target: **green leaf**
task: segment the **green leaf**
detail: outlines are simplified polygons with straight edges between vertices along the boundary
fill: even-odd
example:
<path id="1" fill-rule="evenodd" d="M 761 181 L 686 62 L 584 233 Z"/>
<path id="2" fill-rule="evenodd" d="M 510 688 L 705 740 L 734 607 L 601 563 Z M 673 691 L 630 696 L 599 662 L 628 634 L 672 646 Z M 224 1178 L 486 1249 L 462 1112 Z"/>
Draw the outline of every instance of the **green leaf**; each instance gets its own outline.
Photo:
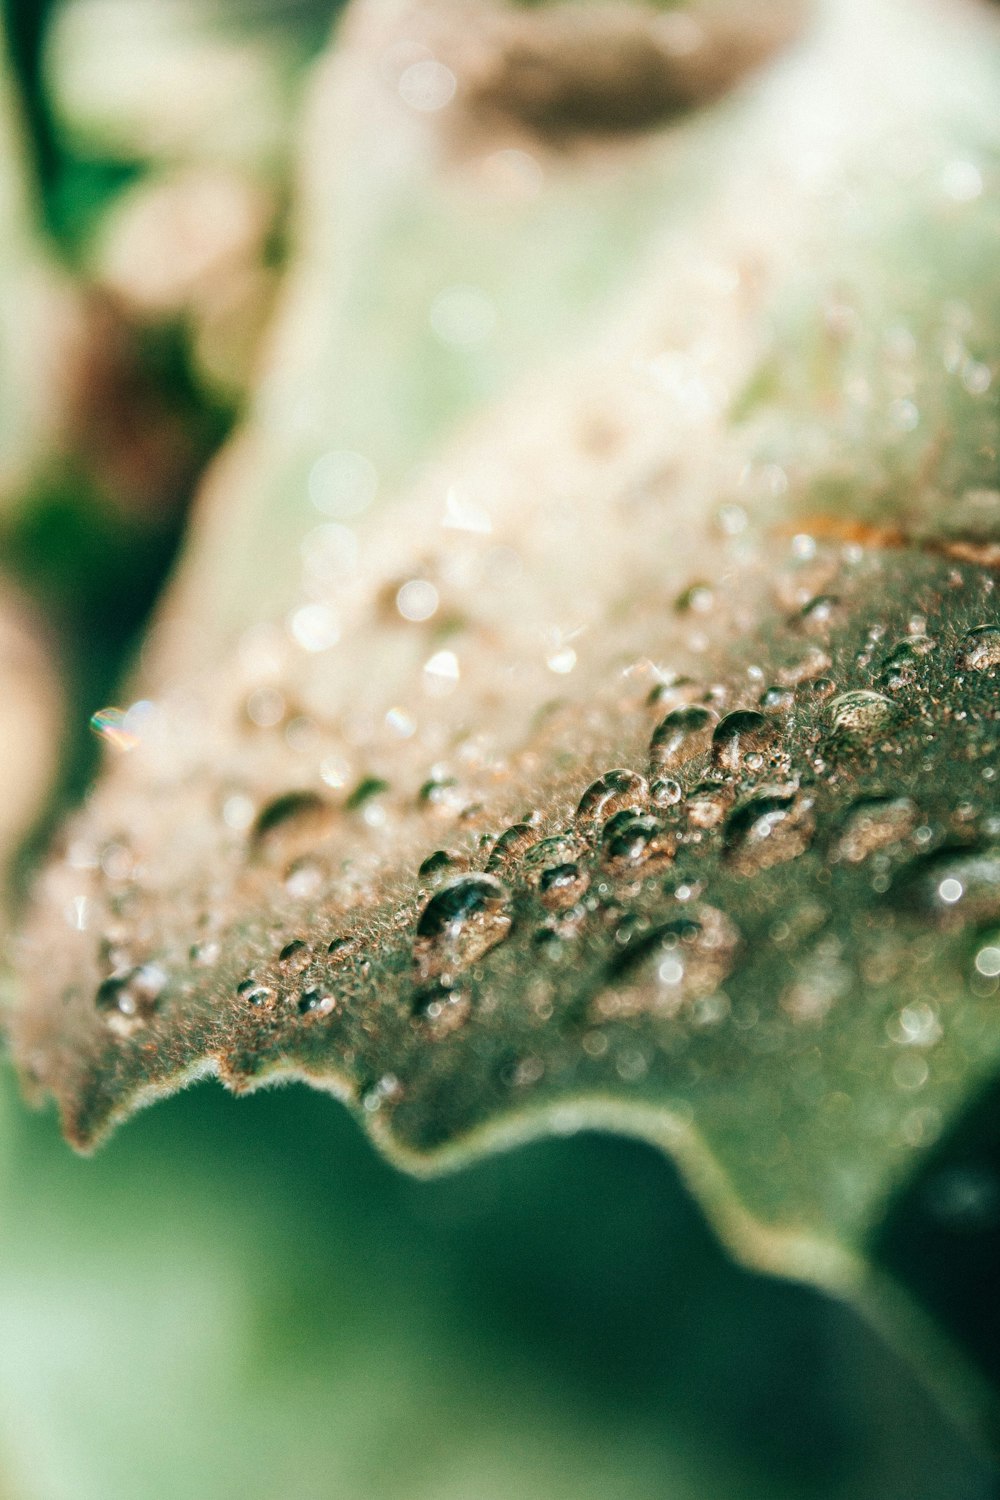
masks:
<path id="1" fill-rule="evenodd" d="M 307 247 L 259 414 L 220 467 L 147 670 L 157 690 L 136 746 L 111 768 L 44 878 L 20 959 L 24 999 L 11 1029 L 25 1077 L 58 1098 L 68 1137 L 85 1148 L 139 1105 L 213 1071 L 235 1090 L 301 1077 L 346 1099 L 389 1155 L 419 1172 L 540 1133 L 609 1125 L 672 1151 L 726 1240 L 748 1261 L 849 1294 L 916 1345 L 941 1386 L 961 1385 L 965 1418 L 996 1437 L 995 1349 L 966 1346 L 964 1363 L 925 1309 L 934 1300 L 885 1248 L 894 1210 L 996 1070 L 1000 840 L 996 786 L 1000 612 L 995 595 L 997 323 L 990 274 L 997 231 L 996 31 L 988 19 L 843 3 L 797 53 L 708 125 L 635 144 L 603 195 L 590 178 L 572 220 L 556 181 L 545 235 L 483 233 L 475 274 L 430 261 L 430 247 L 459 241 L 422 132 L 412 135 L 421 233 L 406 239 L 397 197 L 354 157 L 353 202 L 377 206 L 378 229 L 344 215 L 337 273 Z M 436 375 L 413 319 L 371 316 L 367 296 L 403 246 L 424 283 L 410 307 L 426 313 L 430 284 L 486 286 L 518 354 L 477 388 L 475 363 L 454 384 L 486 403 L 574 327 L 581 343 L 573 359 L 544 364 L 394 500 L 352 528 L 328 497 L 371 493 L 370 468 L 395 480 L 458 418 L 461 400 L 423 394 Z M 545 326 L 497 289 L 535 284 L 526 271 L 555 224 L 620 222 L 622 184 L 661 210 L 662 242 L 622 233 L 618 274 L 571 294 L 559 256 L 543 264 L 563 289 Z M 710 160 L 699 194 L 668 193 L 663 159 L 678 176 Z M 359 113 L 350 49 L 341 56 L 340 109 Z M 398 144 L 365 113 L 368 138 Z"/>

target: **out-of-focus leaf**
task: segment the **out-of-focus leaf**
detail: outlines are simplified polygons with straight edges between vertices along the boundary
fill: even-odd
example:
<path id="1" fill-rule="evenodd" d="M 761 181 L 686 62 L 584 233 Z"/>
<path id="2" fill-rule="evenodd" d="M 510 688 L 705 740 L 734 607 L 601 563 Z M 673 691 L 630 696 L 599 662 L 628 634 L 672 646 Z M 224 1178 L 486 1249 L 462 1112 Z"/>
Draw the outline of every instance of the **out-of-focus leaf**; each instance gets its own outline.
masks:
<path id="1" fill-rule="evenodd" d="M 415 1182 L 378 1161 L 349 1120 L 307 1091 L 278 1090 L 239 1105 L 208 1089 L 147 1116 L 93 1163 L 72 1158 L 46 1120 L 26 1118 L 2 1080 L 8 1165 L 0 1178 L 0 1445 L 15 1500 L 172 1500 L 178 1493 L 304 1500 L 497 1500 L 515 1493 L 536 1500 L 576 1500 L 614 1493 L 626 1500 L 870 1500 L 988 1499 L 991 1477 L 948 1430 L 897 1362 L 846 1312 L 808 1291 L 746 1274 L 722 1254 L 665 1161 L 631 1143 L 590 1137 L 545 1143 L 434 1183 Z"/>
<path id="2" fill-rule="evenodd" d="M 241 18 L 238 7 L 187 0 L 71 0 L 55 9 L 47 44 L 45 69 L 55 115 L 66 142 L 82 156 L 134 161 L 235 163 L 257 167 L 284 161 L 297 84 L 309 43 L 291 26 L 254 27 L 252 10 Z"/>
<path id="3" fill-rule="evenodd" d="M 641 268 L 633 229 L 617 245 L 630 293 L 575 360 L 546 366 L 380 515 L 351 528 L 378 474 L 398 475 L 462 407 L 424 391 L 435 372 L 406 318 L 361 323 L 378 243 L 404 244 L 398 206 L 366 164 L 339 219 L 344 259 L 335 273 L 307 249 L 261 412 L 218 472 L 186 572 L 148 666 L 159 693 L 46 876 L 22 955 L 24 997 L 13 1033 L 26 1078 L 57 1095 L 69 1137 L 85 1147 L 138 1105 L 210 1071 L 238 1090 L 299 1077 L 344 1097 L 397 1160 L 423 1171 L 535 1133 L 605 1123 L 671 1149 L 729 1242 L 749 1260 L 847 1293 L 906 1327 L 944 1385 L 960 1360 L 870 1258 L 889 1204 L 996 1069 L 1000 839 L 996 790 L 1000 616 L 995 594 L 997 316 L 990 279 L 997 234 L 997 34 L 985 18 L 887 4 L 835 6 L 804 49 L 714 124 L 715 169 Z M 576 223 L 596 226 L 628 184 L 645 206 L 694 165 L 712 160 L 705 134 L 639 148 Z M 338 62 L 338 108 L 389 153 L 399 147 L 364 80 L 382 46 L 355 41 Z M 523 289 L 555 223 L 573 223 L 558 180 L 545 237 L 496 236 L 496 268 Z M 552 339 L 587 333 L 593 305 L 621 282 L 608 273 L 572 299 L 557 259 L 564 300 L 551 298 Z M 428 208 L 430 142 L 412 136 L 424 227 L 408 248 L 422 274 L 449 218 Z M 996 1437 L 995 1349 L 965 1374 L 965 1416 Z M 483 379 L 485 401 L 543 348 L 534 322 L 509 364 Z M 530 317 L 489 286 L 500 329 Z M 364 360 L 398 383 L 365 381 Z M 454 389 L 476 389 L 467 365 Z"/>
<path id="4" fill-rule="evenodd" d="M 38 621 L 26 604 L 8 585 L 0 581 L 0 701 L 3 705 L 0 732 L 0 877 L 3 883 L 0 899 L 0 914 L 6 909 L 10 895 L 10 865 L 41 811 L 57 770 L 61 718 L 60 695 L 49 648 Z"/>
<path id="5" fill-rule="evenodd" d="M 486 4 L 460 10 L 398 3 L 358 6 L 347 15 L 336 47 L 317 71 L 306 121 L 291 265 L 278 322 L 250 420 L 209 479 L 196 522 L 200 535 L 176 591 L 200 617 L 190 660 L 202 664 L 232 644 L 243 628 L 296 597 L 300 581 L 302 537 L 322 519 L 350 524 L 374 501 L 380 505 L 434 457 L 436 446 L 536 366 L 563 380 L 559 358 L 582 344 L 608 300 L 628 291 L 658 253 L 664 231 L 716 192 L 730 146 L 752 107 L 738 94 L 720 110 L 692 116 L 682 132 L 613 136 L 580 128 L 567 141 L 515 116 L 498 116 L 482 89 L 522 34 L 530 40 L 541 17 L 507 15 Z M 785 25 L 766 29 L 772 45 L 788 34 L 796 8 L 781 2 L 772 8 Z M 162 663 L 179 672 L 185 663 L 182 635 L 176 632 Z M 602 447 L 601 423 L 583 414 L 584 440 Z M 231 563 L 222 578 L 208 561 L 224 548 Z M 618 26 L 636 29 L 634 12 L 615 10 Z M 561 79 L 559 49 L 548 57 L 550 73 Z M 590 54 L 595 73 L 602 75 L 604 51 Z"/>

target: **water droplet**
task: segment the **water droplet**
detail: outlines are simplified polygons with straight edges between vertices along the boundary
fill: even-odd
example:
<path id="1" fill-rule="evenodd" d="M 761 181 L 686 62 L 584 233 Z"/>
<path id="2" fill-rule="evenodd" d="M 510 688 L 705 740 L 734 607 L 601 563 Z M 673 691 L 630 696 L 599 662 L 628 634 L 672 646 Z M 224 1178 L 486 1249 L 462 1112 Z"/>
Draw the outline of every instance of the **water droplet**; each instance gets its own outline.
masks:
<path id="1" fill-rule="evenodd" d="M 748 766 L 760 765 L 765 755 L 774 750 L 780 740 L 780 730 L 774 722 L 755 710 L 737 710 L 726 715 L 715 727 L 711 743 L 711 762 L 717 770 L 736 773 Z"/>
<path id="2" fill-rule="evenodd" d="M 538 892 L 543 903 L 548 909 L 557 910 L 573 906 L 582 898 L 590 884 L 590 876 L 578 863 L 570 862 L 547 867 L 542 871 L 538 881 Z"/>
<path id="3" fill-rule="evenodd" d="M 856 690 L 843 693 L 833 699 L 830 705 L 832 730 L 835 738 L 840 742 L 851 744 L 866 744 L 882 736 L 896 720 L 896 708 L 892 701 L 880 693 L 869 690 Z"/>
<path id="4" fill-rule="evenodd" d="M 794 693 L 790 687 L 773 685 L 766 689 L 759 699 L 760 707 L 767 712 L 780 712 L 789 711 L 794 707 L 795 699 Z"/>
<path id="5" fill-rule="evenodd" d="M 536 841 L 537 830 L 526 822 L 520 822 L 509 827 L 497 837 L 486 864 L 487 871 L 505 870 L 511 867 Z"/>
<path id="6" fill-rule="evenodd" d="M 251 978 L 240 983 L 237 987 L 237 995 L 239 999 L 256 1008 L 263 1009 L 272 1009 L 275 999 L 275 995 L 273 989 Z"/>
<path id="7" fill-rule="evenodd" d="M 357 784 L 345 802 L 345 809 L 352 812 L 363 808 L 376 797 L 381 795 L 390 790 L 389 782 L 379 777 L 370 775 L 362 778 Z"/>
<path id="8" fill-rule="evenodd" d="M 809 847 L 816 829 L 812 799 L 802 794 L 794 784 L 762 788 L 757 795 L 739 804 L 728 817 L 725 830 L 725 846 L 729 861 L 740 873 L 751 873 L 797 857 Z"/>
<path id="9" fill-rule="evenodd" d="M 324 868 L 317 860 L 305 856 L 291 863 L 285 872 L 283 881 L 285 889 L 292 898 L 298 900 L 307 900 L 316 896 L 322 887 L 324 879 Z"/>
<path id="10" fill-rule="evenodd" d="M 890 896 L 894 904 L 917 914 L 933 917 L 941 926 L 992 921 L 1000 919 L 1000 850 L 994 848 L 980 849 L 948 846 L 917 858 L 901 871 L 890 887 Z"/>
<path id="11" fill-rule="evenodd" d="M 427 1033 L 434 1041 L 452 1033 L 465 1024 L 471 1013 L 471 1000 L 467 991 L 439 981 L 434 981 L 416 991 L 411 1004 L 411 1013 L 416 1021 L 422 1024 Z"/>
<path id="12" fill-rule="evenodd" d="M 841 619 L 843 613 L 840 600 L 834 595 L 819 595 L 808 601 L 803 607 L 800 613 L 800 622 L 807 633 L 825 637 Z"/>
<path id="13" fill-rule="evenodd" d="M 910 798 L 882 796 L 863 799 L 857 802 L 849 809 L 833 851 L 834 858 L 853 863 L 861 862 L 871 854 L 896 844 L 915 828 L 919 812 Z"/>
<path id="14" fill-rule="evenodd" d="M 741 937 L 733 923 L 721 911 L 709 906 L 700 906 L 633 938 L 610 960 L 608 976 L 612 986 L 592 1003 L 592 1019 L 598 1021 L 644 1010 L 663 1015 L 675 1015 L 685 1006 L 715 992 L 731 972 Z"/>
<path id="15" fill-rule="evenodd" d="M 701 705 L 690 704 L 675 709 L 664 718 L 654 731 L 649 746 L 650 764 L 660 770 L 672 770 L 709 749 L 713 729 L 718 721 L 717 713 Z"/>
<path id="16" fill-rule="evenodd" d="M 147 1022 L 154 1013 L 160 996 L 167 983 L 167 974 L 158 964 L 148 963 L 112 974 L 101 983 L 95 995 L 95 1007 L 101 1013 L 110 1029 L 120 1036 L 129 1036 Z"/>
<path id="17" fill-rule="evenodd" d="M 338 1002 L 334 997 L 317 988 L 308 988 L 300 993 L 297 1003 L 298 1015 L 307 1020 L 313 1020 L 332 1015 L 338 1008 Z"/>
<path id="18" fill-rule="evenodd" d="M 572 834 L 566 833 L 551 836 L 530 845 L 523 853 L 521 865 L 521 875 L 526 883 L 535 889 L 539 888 L 546 871 L 553 866 L 576 862 L 583 849 L 582 842 Z"/>
<path id="19" fill-rule="evenodd" d="M 914 634 L 899 642 L 884 661 L 879 671 L 879 683 L 889 691 L 896 691 L 912 686 L 919 680 L 921 659 L 936 649 L 936 642 L 926 635 Z"/>
<path id="20" fill-rule="evenodd" d="M 797 690 L 797 696 L 804 702 L 822 702 L 832 697 L 836 691 L 836 684 L 830 677 L 820 676 L 813 679 L 804 681 L 799 684 Z"/>
<path id="21" fill-rule="evenodd" d="M 217 941 L 209 940 L 199 943 L 193 944 L 188 952 L 192 963 L 200 967 L 209 967 L 217 961 L 221 953 L 221 946 Z"/>
<path id="22" fill-rule="evenodd" d="M 336 963 L 344 962 L 357 955 L 360 949 L 360 939 L 356 933 L 332 938 L 327 949 L 327 956 Z"/>
<path id="23" fill-rule="evenodd" d="M 683 799 L 683 788 L 679 782 L 670 778 L 655 778 L 649 785 L 649 800 L 655 806 L 661 808 L 677 805 Z"/>
<path id="24" fill-rule="evenodd" d="M 645 777 L 626 769 L 618 768 L 610 771 L 593 782 L 582 795 L 575 817 L 580 822 L 602 822 L 616 813 L 625 809 L 642 807 L 648 799 L 648 786 Z"/>
<path id="25" fill-rule="evenodd" d="M 967 631 L 963 637 L 956 655 L 956 664 L 960 670 L 991 671 L 1000 666 L 1000 626 L 983 625 Z"/>
<path id="26" fill-rule="evenodd" d="M 673 835 L 664 831 L 661 824 L 652 817 L 626 810 L 615 815 L 604 827 L 602 842 L 602 859 L 609 868 L 620 873 L 640 866 L 661 865 L 673 858 L 676 845 Z"/>
<path id="27" fill-rule="evenodd" d="M 471 874 L 460 876 L 443 886 L 426 904 L 418 922 L 413 952 L 418 971 L 423 980 L 467 966 L 508 936 L 511 926 L 509 894 L 500 881 L 490 874 Z"/>
<path id="28" fill-rule="evenodd" d="M 310 791 L 300 790 L 284 794 L 268 802 L 261 810 L 254 823 L 251 838 L 254 843 L 259 844 L 269 840 L 272 835 L 293 830 L 315 832 L 329 815 L 329 806 L 323 798 Z"/>
<path id="29" fill-rule="evenodd" d="M 464 855 L 449 850 L 439 849 L 432 852 L 421 864 L 418 869 L 418 880 L 432 884 L 437 884 L 467 866 L 468 861 Z"/>
<path id="30" fill-rule="evenodd" d="M 311 961 L 311 949 L 305 941 L 300 939 L 292 939 L 280 951 L 278 955 L 278 962 L 287 973 L 301 972 Z"/>
<path id="31" fill-rule="evenodd" d="M 734 794 L 730 787 L 716 782 L 704 781 L 693 787 L 682 810 L 689 824 L 698 829 L 707 830 L 717 826 L 722 822 L 732 803 Z"/>
<path id="32" fill-rule="evenodd" d="M 974 961 L 976 971 L 981 975 L 988 978 L 994 978 L 1000 976 L 1000 946 L 995 940 L 978 949 Z"/>

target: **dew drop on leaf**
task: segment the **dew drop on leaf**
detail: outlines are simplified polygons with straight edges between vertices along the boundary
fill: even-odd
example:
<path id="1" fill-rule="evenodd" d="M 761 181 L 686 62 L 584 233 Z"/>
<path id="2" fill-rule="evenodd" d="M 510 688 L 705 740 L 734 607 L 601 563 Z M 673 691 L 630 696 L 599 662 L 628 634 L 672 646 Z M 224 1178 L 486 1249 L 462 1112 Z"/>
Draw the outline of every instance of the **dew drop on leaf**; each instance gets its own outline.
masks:
<path id="1" fill-rule="evenodd" d="M 1000 627 L 989 625 L 983 625 L 970 630 L 963 636 L 957 654 L 957 664 L 961 670 L 988 671 L 1000 666 Z"/>
<path id="2" fill-rule="evenodd" d="M 858 863 L 876 851 L 895 845 L 916 827 L 919 812 L 910 798 L 882 796 L 859 800 L 848 811 L 832 851 L 835 858 L 852 863 Z"/>
<path id="3" fill-rule="evenodd" d="M 606 773 L 591 784 L 583 794 L 577 809 L 576 817 L 579 822 L 600 822 L 625 809 L 642 807 L 648 799 L 648 786 L 645 778 L 637 773 L 621 768 L 617 768 Z"/>
<path id="4" fill-rule="evenodd" d="M 843 743 L 867 744 L 883 735 L 896 719 L 896 709 L 892 701 L 880 693 L 870 690 L 856 690 L 843 693 L 833 699 L 830 705 L 832 729 L 835 737 Z"/>
<path id="5" fill-rule="evenodd" d="M 727 820 L 725 831 L 726 852 L 732 866 L 742 873 L 751 873 L 797 857 L 809 847 L 815 830 L 812 799 L 806 796 L 794 785 L 765 788 L 736 807 Z"/>
<path id="6" fill-rule="evenodd" d="M 307 966 L 310 961 L 311 953 L 309 945 L 302 939 L 292 939 L 280 951 L 278 955 L 278 961 L 283 970 L 289 973 L 299 972 Z"/>
<path id="7" fill-rule="evenodd" d="M 167 983 L 166 973 L 159 965 L 150 963 L 113 974 L 104 980 L 98 988 L 95 997 L 95 1005 L 111 1029 L 121 1035 L 129 1035 L 148 1021 L 155 1011 L 160 996 Z"/>
<path id="8" fill-rule="evenodd" d="M 714 728 L 711 745 L 711 761 L 716 770 L 735 773 L 762 763 L 764 756 L 776 747 L 780 739 L 780 730 L 774 722 L 755 710 L 737 710 L 726 715 Z"/>
<path id="9" fill-rule="evenodd" d="M 692 704 L 674 709 L 661 722 L 654 731 L 650 741 L 649 754 L 651 766 L 662 771 L 673 770 L 694 757 L 708 751 L 717 718 L 715 712 L 707 707 Z"/>
<path id="10" fill-rule="evenodd" d="M 675 851 L 675 840 L 655 818 L 624 810 L 611 819 L 605 827 L 602 840 L 602 859 L 606 866 L 614 872 L 621 873 L 643 866 L 665 863 L 671 859 Z"/>
<path id="11" fill-rule="evenodd" d="M 580 900 L 590 885 L 590 875 L 579 863 L 570 862 L 550 866 L 543 870 L 538 882 L 539 895 L 545 907 L 555 910 L 571 906 Z"/>
<path id="12" fill-rule="evenodd" d="M 497 878 L 489 874 L 471 874 L 458 877 L 441 888 L 425 905 L 418 922 L 413 954 L 421 978 L 426 979 L 467 966 L 503 940 L 511 929 L 510 900 L 507 890 Z"/>

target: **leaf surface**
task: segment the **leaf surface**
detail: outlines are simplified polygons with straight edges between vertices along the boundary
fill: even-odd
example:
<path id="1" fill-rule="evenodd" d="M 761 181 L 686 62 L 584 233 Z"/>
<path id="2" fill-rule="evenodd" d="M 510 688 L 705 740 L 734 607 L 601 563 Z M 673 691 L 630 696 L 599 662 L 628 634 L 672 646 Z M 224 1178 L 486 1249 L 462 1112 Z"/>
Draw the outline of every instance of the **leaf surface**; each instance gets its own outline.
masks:
<path id="1" fill-rule="evenodd" d="M 291 296 L 264 407 L 215 475 L 188 563 L 148 656 L 155 693 L 139 742 L 111 767 L 47 873 L 21 951 L 23 998 L 13 1035 L 25 1077 L 57 1096 L 69 1138 L 85 1148 L 138 1105 L 210 1071 L 237 1090 L 301 1077 L 347 1100 L 391 1156 L 422 1171 L 537 1132 L 606 1124 L 672 1150 L 726 1238 L 748 1259 L 899 1310 L 903 1300 L 867 1262 L 888 1204 L 996 1069 L 1000 844 L 996 784 L 1000 619 L 995 593 L 997 317 L 988 274 L 997 239 L 996 30 L 928 8 L 842 4 L 718 124 L 713 189 L 645 241 L 623 240 L 627 280 L 604 279 L 574 356 L 514 380 L 546 347 L 533 325 L 489 393 L 510 389 L 391 501 L 363 518 L 315 510 L 315 464 L 348 454 L 399 477 L 459 417 L 460 399 L 417 421 L 426 347 L 395 319 L 392 359 L 381 355 L 377 319 L 347 350 L 345 330 L 366 304 L 355 278 L 318 292 L 316 245 Z M 677 128 L 639 145 L 602 200 L 605 214 L 631 170 L 659 202 L 658 150 L 700 163 L 706 141 Z M 391 233 L 393 215 L 354 244 L 353 278 L 369 271 L 368 244 L 405 244 L 420 268 L 427 252 Z M 351 388 L 357 359 L 399 381 L 366 406 Z M 477 266 L 511 265 L 537 243 L 517 229 Z M 984 1427 L 995 1420 L 981 1369 L 966 1398 Z M 309 437 L 289 439 L 292 396 L 307 401 Z M 348 110 L 358 57 L 346 51 L 337 97 Z M 921 1335 L 941 1373 L 953 1358 L 922 1321 Z M 422 186 L 422 214 L 448 239 L 448 220 Z"/>

